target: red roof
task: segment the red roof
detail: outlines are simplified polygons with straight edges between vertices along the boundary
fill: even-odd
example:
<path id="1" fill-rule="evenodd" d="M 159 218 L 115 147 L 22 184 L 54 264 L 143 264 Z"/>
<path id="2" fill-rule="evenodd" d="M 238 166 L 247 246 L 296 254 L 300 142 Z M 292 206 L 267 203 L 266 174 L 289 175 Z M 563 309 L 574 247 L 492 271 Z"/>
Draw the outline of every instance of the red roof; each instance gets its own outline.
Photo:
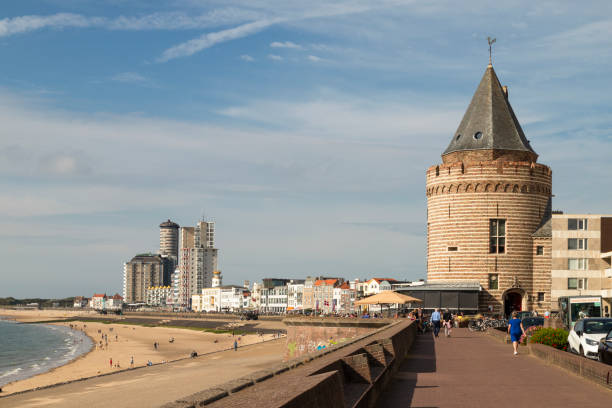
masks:
<path id="1" fill-rule="evenodd" d="M 340 289 L 350 289 L 350 286 L 348 282 L 344 282 L 340 287 Z"/>
<path id="2" fill-rule="evenodd" d="M 380 284 L 382 281 L 395 282 L 396 282 L 396 279 L 390 278 L 373 278 L 367 281 L 368 282 L 369 282 L 373 280 Z"/>
<path id="3" fill-rule="evenodd" d="M 106 294 L 94 294 L 93 297 L 101 297 L 105 298 L 106 296 Z"/>
<path id="4" fill-rule="evenodd" d="M 328 286 L 334 286 L 338 280 L 339 279 L 326 279 L 324 280 L 317 280 L 314 285 L 317 286 L 327 285 Z"/>
<path id="5" fill-rule="evenodd" d="M 113 297 L 112 295 L 112 299 L 121 300 L 123 300 L 123 297 L 121 295 L 117 294 L 116 293 Z"/>

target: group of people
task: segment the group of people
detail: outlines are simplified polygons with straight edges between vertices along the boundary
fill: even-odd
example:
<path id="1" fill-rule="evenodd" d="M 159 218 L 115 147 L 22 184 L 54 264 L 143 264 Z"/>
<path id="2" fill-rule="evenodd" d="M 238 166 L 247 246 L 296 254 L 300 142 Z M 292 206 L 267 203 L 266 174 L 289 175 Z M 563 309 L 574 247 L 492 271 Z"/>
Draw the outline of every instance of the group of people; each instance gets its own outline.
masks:
<path id="1" fill-rule="evenodd" d="M 423 308 L 419 308 L 409 313 L 409 318 L 414 321 L 416 321 L 418 333 L 424 333 L 430 325 L 433 329 L 434 335 L 437 338 L 442 327 L 444 327 L 444 332 L 446 337 L 450 337 L 451 335 L 454 324 L 455 317 L 447 308 L 442 312 L 437 307 L 428 319 L 424 314 Z"/>

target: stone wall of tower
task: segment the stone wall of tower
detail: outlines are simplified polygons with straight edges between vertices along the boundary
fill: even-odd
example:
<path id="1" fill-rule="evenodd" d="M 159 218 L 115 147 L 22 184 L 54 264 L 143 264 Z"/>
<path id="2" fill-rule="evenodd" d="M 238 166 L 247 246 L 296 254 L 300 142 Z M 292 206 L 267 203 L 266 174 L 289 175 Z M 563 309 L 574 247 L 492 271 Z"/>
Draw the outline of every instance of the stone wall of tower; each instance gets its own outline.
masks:
<path id="1" fill-rule="evenodd" d="M 546 278 L 550 283 L 550 269 L 547 274 L 542 268 L 534 269 L 534 240 L 532 236 L 544 217 L 551 194 L 552 177 L 550 168 L 544 165 L 530 162 L 483 161 L 466 164 L 461 162 L 437 165 L 429 168 L 426 175 L 426 191 L 428 203 L 428 257 L 427 262 L 428 280 L 478 280 L 483 288 L 480 300 L 481 309 L 486 310 L 490 304 L 496 312 L 502 312 L 504 292 L 513 288 L 524 292 L 523 306 L 529 308 L 528 298 L 536 298 Z M 489 219 L 506 219 L 506 250 L 504 254 L 489 254 Z M 489 289 L 489 274 L 498 274 L 498 289 Z"/>

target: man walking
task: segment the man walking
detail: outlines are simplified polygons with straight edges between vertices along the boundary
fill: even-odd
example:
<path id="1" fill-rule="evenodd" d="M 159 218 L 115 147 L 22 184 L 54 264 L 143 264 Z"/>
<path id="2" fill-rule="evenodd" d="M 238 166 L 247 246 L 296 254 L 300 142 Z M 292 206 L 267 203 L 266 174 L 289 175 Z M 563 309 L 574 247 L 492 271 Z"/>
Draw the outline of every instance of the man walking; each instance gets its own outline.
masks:
<path id="1" fill-rule="evenodd" d="M 441 325 L 440 323 L 441 319 L 441 315 L 438 308 L 437 307 L 433 313 L 432 312 L 431 318 L 431 322 L 433 326 L 434 331 L 434 335 L 437 339 L 440 329 Z"/>

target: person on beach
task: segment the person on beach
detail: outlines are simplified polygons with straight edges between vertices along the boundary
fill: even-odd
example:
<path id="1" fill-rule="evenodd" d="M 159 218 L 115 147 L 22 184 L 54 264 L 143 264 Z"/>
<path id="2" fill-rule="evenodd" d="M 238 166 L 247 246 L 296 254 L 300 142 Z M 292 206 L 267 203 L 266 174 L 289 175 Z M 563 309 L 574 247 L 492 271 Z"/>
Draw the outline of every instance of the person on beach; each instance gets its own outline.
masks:
<path id="1" fill-rule="evenodd" d="M 135 357 L 131 356 L 130 365 L 131 368 L 135 367 L 134 366 L 134 358 Z"/>
<path id="2" fill-rule="evenodd" d="M 238 345 L 237 341 L 235 339 L 234 344 L 234 351 L 237 351 Z"/>
<path id="3" fill-rule="evenodd" d="M 518 314 L 518 311 L 512 311 L 512 318 L 509 322 L 508 327 L 508 332 L 510 335 L 513 346 L 515 356 L 518 355 L 518 345 L 520 341 L 522 335 L 525 335 L 525 331 L 522 324 L 521 320 L 517 318 Z"/>
<path id="4" fill-rule="evenodd" d="M 110 368 L 114 367 L 113 366 L 112 359 L 112 356 L 109 361 L 110 361 Z"/>

